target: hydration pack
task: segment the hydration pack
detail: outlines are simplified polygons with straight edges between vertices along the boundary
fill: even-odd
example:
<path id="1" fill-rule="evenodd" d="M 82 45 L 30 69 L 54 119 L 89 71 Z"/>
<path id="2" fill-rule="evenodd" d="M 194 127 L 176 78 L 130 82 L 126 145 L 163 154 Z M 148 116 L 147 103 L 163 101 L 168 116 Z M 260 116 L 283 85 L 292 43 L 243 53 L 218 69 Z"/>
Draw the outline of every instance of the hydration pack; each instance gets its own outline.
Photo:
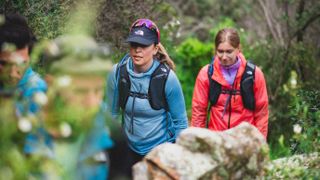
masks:
<path id="1" fill-rule="evenodd" d="M 243 103 L 245 108 L 253 111 L 255 108 L 254 89 L 253 91 L 254 83 L 255 65 L 252 63 L 248 61 L 246 64 L 245 70 L 241 78 L 240 88 L 240 92 L 239 90 L 234 90 L 222 89 L 221 84 L 211 78 L 213 74 L 214 70 L 214 65 L 213 67 L 214 62 L 214 58 L 213 56 L 212 62 L 209 66 L 208 68 L 209 88 L 209 100 L 212 107 L 216 104 L 220 94 L 241 95 Z"/>
<path id="2" fill-rule="evenodd" d="M 150 80 L 148 92 L 147 94 L 136 92 L 134 92 L 130 91 L 131 83 L 129 75 L 126 67 L 127 61 L 130 57 L 131 56 L 127 55 L 119 62 L 116 73 L 117 74 L 119 73 L 118 83 L 119 99 L 119 103 L 120 107 L 124 110 L 129 96 L 136 97 L 143 99 L 148 99 L 149 102 L 152 108 L 156 110 L 164 109 L 168 112 L 168 107 L 167 102 L 165 96 L 165 86 L 170 70 L 170 68 L 166 65 L 164 63 L 160 63 L 159 65 L 152 74 Z"/>

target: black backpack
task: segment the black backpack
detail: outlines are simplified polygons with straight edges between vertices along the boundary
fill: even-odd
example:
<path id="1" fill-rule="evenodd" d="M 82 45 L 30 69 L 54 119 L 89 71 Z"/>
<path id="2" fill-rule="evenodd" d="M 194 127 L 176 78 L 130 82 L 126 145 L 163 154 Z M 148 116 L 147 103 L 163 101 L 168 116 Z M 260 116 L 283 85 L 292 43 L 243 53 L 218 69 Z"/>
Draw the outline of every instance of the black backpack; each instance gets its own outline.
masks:
<path id="1" fill-rule="evenodd" d="M 240 92 L 236 90 L 225 90 L 221 88 L 221 84 L 211 78 L 212 75 L 214 70 L 213 63 L 214 65 L 214 56 L 208 68 L 209 88 L 209 97 L 210 105 L 209 109 L 210 111 L 210 107 L 216 104 L 220 94 L 230 94 L 234 95 L 237 94 L 242 96 L 243 103 L 245 108 L 251 110 L 252 112 L 255 108 L 254 90 L 253 89 L 254 85 L 255 71 L 255 65 L 252 63 L 248 61 L 246 64 L 245 70 L 241 78 L 240 88 Z"/>
<path id="2" fill-rule="evenodd" d="M 165 86 L 170 70 L 170 68 L 166 65 L 164 63 L 160 63 L 159 65 L 152 74 L 151 77 L 149 85 L 148 93 L 146 94 L 135 92 L 130 91 L 131 84 L 129 75 L 127 71 L 126 65 L 128 60 L 130 56 L 127 54 L 119 63 L 116 72 L 117 75 L 119 72 L 118 84 L 119 100 L 119 104 L 123 111 L 124 110 L 129 96 L 142 98 L 143 99 L 148 99 L 150 104 L 153 109 L 158 110 L 162 109 L 162 108 L 168 111 L 168 107 L 167 102 L 165 96 Z"/>

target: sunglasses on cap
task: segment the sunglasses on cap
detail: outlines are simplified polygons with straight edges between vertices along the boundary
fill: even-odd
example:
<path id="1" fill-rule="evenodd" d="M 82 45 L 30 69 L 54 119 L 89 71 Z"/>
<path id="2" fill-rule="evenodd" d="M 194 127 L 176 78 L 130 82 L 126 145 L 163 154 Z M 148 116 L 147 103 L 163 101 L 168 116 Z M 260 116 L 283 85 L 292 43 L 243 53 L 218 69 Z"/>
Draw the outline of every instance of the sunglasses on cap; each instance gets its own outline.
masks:
<path id="1" fill-rule="evenodd" d="M 137 20 L 131 25 L 130 30 L 131 32 L 132 28 L 144 26 L 145 27 L 156 32 L 157 34 L 158 42 L 160 42 L 160 33 L 159 29 L 156 25 L 155 23 L 148 19 L 139 19 Z"/>

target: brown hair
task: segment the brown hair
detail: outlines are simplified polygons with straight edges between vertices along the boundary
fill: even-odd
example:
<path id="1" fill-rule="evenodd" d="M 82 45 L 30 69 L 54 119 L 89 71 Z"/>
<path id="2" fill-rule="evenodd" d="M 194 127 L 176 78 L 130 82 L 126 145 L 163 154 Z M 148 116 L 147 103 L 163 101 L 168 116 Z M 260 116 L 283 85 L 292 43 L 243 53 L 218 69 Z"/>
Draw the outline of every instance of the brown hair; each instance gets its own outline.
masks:
<path id="1" fill-rule="evenodd" d="M 218 47 L 220 43 L 226 42 L 231 43 L 229 44 L 235 48 L 240 48 L 240 38 L 236 29 L 232 28 L 223 28 L 225 29 L 221 29 L 217 34 L 215 38 L 215 45 L 216 49 Z"/>
<path id="2" fill-rule="evenodd" d="M 157 44 L 159 48 L 157 54 L 154 56 L 158 59 L 159 59 L 160 62 L 163 63 L 167 64 L 170 68 L 171 69 L 174 71 L 175 71 L 175 65 L 172 59 L 171 59 L 163 45 L 160 43 Z"/>

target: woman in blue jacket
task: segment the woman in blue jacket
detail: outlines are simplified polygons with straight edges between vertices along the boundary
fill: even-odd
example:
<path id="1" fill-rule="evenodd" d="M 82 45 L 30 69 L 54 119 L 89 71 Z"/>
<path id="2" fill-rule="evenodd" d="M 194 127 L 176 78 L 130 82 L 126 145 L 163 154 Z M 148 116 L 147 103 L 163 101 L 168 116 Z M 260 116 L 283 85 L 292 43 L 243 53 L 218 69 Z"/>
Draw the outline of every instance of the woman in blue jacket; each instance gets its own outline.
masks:
<path id="1" fill-rule="evenodd" d="M 156 146 L 165 142 L 174 142 L 181 131 L 188 127 L 187 117 L 182 89 L 178 79 L 174 71 L 174 64 L 163 47 L 160 42 L 160 33 L 158 27 L 150 19 L 139 19 L 131 25 L 129 36 L 126 41 L 130 46 L 130 52 L 118 64 L 114 65 L 113 69 L 109 76 L 107 84 L 107 92 L 109 107 L 111 107 L 111 113 L 113 118 L 117 118 L 122 111 L 122 128 L 128 143 L 129 149 L 126 160 L 130 170 L 132 165 L 139 161 Z"/>

